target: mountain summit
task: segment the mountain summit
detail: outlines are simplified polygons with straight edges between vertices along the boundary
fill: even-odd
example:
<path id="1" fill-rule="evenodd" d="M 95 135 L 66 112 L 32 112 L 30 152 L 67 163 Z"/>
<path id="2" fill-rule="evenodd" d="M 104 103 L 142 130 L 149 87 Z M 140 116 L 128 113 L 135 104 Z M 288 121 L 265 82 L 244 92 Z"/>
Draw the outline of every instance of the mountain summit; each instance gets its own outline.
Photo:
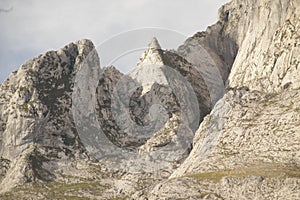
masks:
<path id="1" fill-rule="evenodd" d="M 148 46 L 148 48 L 153 49 L 157 49 L 155 50 L 160 49 L 161 49 L 161 47 L 156 37 L 153 37 L 151 41 Z"/>
<path id="2" fill-rule="evenodd" d="M 146 49 L 143 54 L 142 54 L 140 58 L 140 62 L 136 65 L 139 67 L 139 66 L 152 65 L 163 65 L 162 57 L 161 52 L 161 47 L 156 37 L 153 37 L 151 41 L 148 45 Z"/>
<path id="3" fill-rule="evenodd" d="M 145 200 L 175 199 L 300 199 L 300 129 L 299 54 L 300 0 L 233 0 L 220 8 L 218 22 L 189 38 L 175 51 L 169 51 L 161 48 L 156 38 L 152 39 L 134 70 L 126 76 L 112 66 L 99 69 L 99 58 L 92 42 L 86 39 L 71 43 L 59 50 L 46 52 L 25 63 L 0 86 L 0 199 L 117 199 Z M 72 109 L 78 105 L 82 108 L 78 113 Z M 90 68 L 84 64 L 91 64 L 96 68 Z M 75 104 L 83 99 L 87 100 L 81 104 Z M 89 82 L 95 83 L 91 88 Z"/>

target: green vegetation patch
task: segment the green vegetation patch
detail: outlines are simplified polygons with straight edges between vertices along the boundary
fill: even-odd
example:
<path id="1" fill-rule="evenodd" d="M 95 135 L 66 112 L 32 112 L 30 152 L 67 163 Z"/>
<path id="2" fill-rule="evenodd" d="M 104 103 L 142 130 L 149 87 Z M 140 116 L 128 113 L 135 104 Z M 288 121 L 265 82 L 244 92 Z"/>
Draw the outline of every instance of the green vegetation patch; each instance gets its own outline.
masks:
<path id="1" fill-rule="evenodd" d="M 242 178 L 250 176 L 261 176 L 267 178 L 300 178 L 300 167 L 296 166 L 286 166 L 288 167 L 280 166 L 270 166 L 264 165 L 266 166 L 259 166 L 243 168 L 231 169 L 226 169 L 212 172 L 198 173 L 189 175 L 187 176 L 193 178 L 197 179 L 201 179 L 210 180 L 216 182 L 220 181 L 223 177 L 233 177 Z"/>
<path id="2" fill-rule="evenodd" d="M 111 187 L 108 185 L 104 185 L 97 181 L 93 182 L 66 183 L 60 182 L 50 182 L 46 183 L 36 182 L 31 184 L 27 184 L 24 186 L 16 188 L 9 192 L 0 195 L 0 199 L 17 199 L 17 197 L 23 197 L 23 199 L 29 199 L 33 198 L 42 199 L 59 199 L 72 200 L 95 199 L 103 194 L 103 191 L 108 189 Z"/>

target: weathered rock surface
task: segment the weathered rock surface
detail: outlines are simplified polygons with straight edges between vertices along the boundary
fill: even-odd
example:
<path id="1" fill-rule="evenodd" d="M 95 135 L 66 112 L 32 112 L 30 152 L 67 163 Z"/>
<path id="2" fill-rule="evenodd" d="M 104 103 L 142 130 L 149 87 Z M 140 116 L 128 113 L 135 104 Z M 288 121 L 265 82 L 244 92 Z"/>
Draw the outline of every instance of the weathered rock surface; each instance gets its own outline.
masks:
<path id="1" fill-rule="evenodd" d="M 183 58 L 173 52 L 162 50 L 156 38 L 153 38 L 148 47 L 142 55 L 136 68 L 128 75 L 124 75 L 119 72 L 113 67 L 106 68 L 101 76 L 97 90 L 97 98 L 98 100 L 97 109 L 99 113 L 98 118 L 105 134 L 118 146 L 134 150 L 138 147 L 140 153 L 144 152 L 154 151 L 161 147 L 165 146 L 172 142 L 179 143 L 181 138 L 177 133 L 181 133 L 191 141 L 194 132 L 198 127 L 199 123 L 209 111 L 211 106 L 209 92 L 205 83 L 198 70 L 191 64 Z"/>
<path id="2" fill-rule="evenodd" d="M 14 72 L 6 82 L 1 85 L 1 168 L 1 191 L 4 192 L 26 183 L 25 190 L 41 190 L 39 198 L 50 198 L 48 191 L 44 187 L 53 189 L 64 184 L 70 185 L 52 195 L 69 195 L 68 187 L 73 188 L 82 185 L 91 185 L 98 184 L 102 194 L 95 193 L 89 186 L 77 196 L 86 197 L 111 198 L 118 196 L 125 196 L 147 187 L 163 178 L 167 178 L 189 153 L 193 135 L 203 117 L 209 112 L 211 106 L 209 93 L 205 83 L 197 69 L 187 61 L 173 52 L 162 50 L 159 45 L 157 40 L 153 39 L 148 48 L 142 56 L 135 71 L 129 76 L 121 74 L 115 67 L 108 67 L 100 70 L 98 57 L 93 45 L 89 40 L 83 40 L 68 45 L 60 50 L 48 52 L 24 64 L 18 71 Z M 122 151 L 135 151 L 139 158 L 135 163 L 132 159 L 124 160 L 115 168 L 111 168 L 110 161 L 98 164 L 93 157 L 99 153 L 93 151 L 93 142 L 98 142 L 97 136 L 90 132 L 94 127 L 93 113 L 95 114 L 100 125 L 108 140 L 116 146 L 106 149 L 106 153 L 117 147 Z M 11 193 L 5 193 L 9 196 L 15 193 L 29 198 L 33 193 L 17 189 L 13 189 Z M 159 157 L 167 158 L 158 165 L 153 165 Z M 89 94 L 94 88 L 97 94 L 89 98 Z M 77 131 L 87 130 L 83 137 Z M 136 166 L 127 167 L 132 161 Z M 142 78 L 148 75 L 150 79 Z M 134 173 L 128 169 L 134 168 Z M 149 68 L 153 73 L 148 73 Z"/>
<path id="3" fill-rule="evenodd" d="M 235 87 L 246 86 L 253 90 L 257 90 L 267 92 L 279 92 L 285 87 L 290 86 L 296 90 L 299 86 L 299 72 L 297 68 L 299 65 L 299 32 L 300 2 L 296 0 L 278 1 L 255 1 L 253 4 L 251 0 L 239 7 L 239 1 L 235 1 L 223 7 L 224 11 L 230 9 L 229 21 L 232 23 L 227 26 L 227 31 L 232 32 L 232 29 L 235 29 L 237 42 L 241 49 L 236 58 L 229 79 L 229 87 Z M 229 7 L 235 7 L 234 10 Z"/>
<path id="4" fill-rule="evenodd" d="M 160 183 L 147 195 L 147 199 L 163 200 L 170 199 L 189 199 L 193 200 L 204 199 L 212 199 L 216 200 L 227 199 L 299 199 L 299 178 L 291 178 L 284 176 L 269 177 L 265 174 L 257 175 L 251 175 L 257 170 L 263 171 L 259 168 L 249 172 L 249 175 L 245 174 L 240 175 L 240 171 L 236 174 L 232 173 L 233 174 L 218 172 L 219 173 L 197 174 L 192 177 L 184 177 L 176 179 L 173 179 Z M 145 199 L 146 197 L 142 195 L 138 195 L 137 199 Z M 278 173 L 277 168 L 273 173 Z M 269 169 L 265 170 L 269 172 Z M 296 169 L 292 169 L 293 172 Z"/>
<path id="5" fill-rule="evenodd" d="M 235 0 L 220 8 L 220 21 L 214 26 L 221 26 L 221 30 L 237 45 L 238 49 L 228 80 L 228 88 L 223 98 L 217 102 L 213 110 L 204 120 L 196 133 L 193 143 L 193 149 L 189 156 L 179 168 L 171 175 L 170 179 L 156 186 L 146 195 L 148 199 L 178 199 L 182 198 L 199 199 L 296 199 L 300 198 L 299 180 L 300 150 L 300 134 L 299 130 L 300 118 L 298 110 L 299 94 L 299 79 L 298 75 L 299 57 L 299 8 L 299 1 L 284 1 L 280 0 L 272 1 L 241 1 Z M 219 30 L 209 27 L 208 32 L 213 31 Z M 209 33 L 213 35 L 217 33 Z"/>
<path id="6" fill-rule="evenodd" d="M 13 186 L 38 179 L 47 180 L 51 180 L 55 179 L 54 171 L 59 170 L 56 161 L 63 160 L 70 163 L 72 157 L 88 157 L 83 153 L 85 149 L 81 146 L 72 117 L 71 108 L 71 95 L 73 80 L 76 70 L 77 63 L 94 49 L 93 44 L 88 40 L 81 40 L 76 43 L 72 43 L 57 51 L 51 51 L 37 57 L 21 66 L 19 70 L 13 73 L 1 86 L 0 92 L 1 128 L 0 137 L 1 163 L 5 170 L 1 170 L 3 178 L 0 188 L 4 190 Z M 44 167 L 44 162 L 48 163 Z"/>
<path id="7" fill-rule="evenodd" d="M 233 0 L 219 9 L 219 21 L 204 32 L 196 33 L 175 51 L 163 50 L 155 37 L 151 42 L 133 72 L 126 76 L 111 66 L 100 70 L 98 56 L 90 40 L 82 40 L 68 45 L 60 50 L 48 52 L 24 64 L 0 86 L 0 193 L 0 199 L 60 199 L 77 197 L 95 199 L 254 199 L 300 199 L 300 100 L 299 55 L 300 38 L 299 34 L 300 4 L 299 0 Z M 111 165 L 113 158 L 98 161 L 92 145 L 100 141 L 100 145 L 107 141 L 114 145 L 103 150 L 104 157 L 113 152 L 125 152 L 134 158 L 124 156 L 118 165 Z M 95 132 L 99 123 L 106 139 L 96 137 Z M 97 69 L 84 68 L 82 62 L 94 65 Z M 191 151 L 190 144 L 193 137 L 193 146 Z M 80 131 L 87 135 L 81 138 Z M 89 95 L 91 91 L 95 91 L 95 95 Z M 79 110 L 72 110 L 79 105 Z"/>

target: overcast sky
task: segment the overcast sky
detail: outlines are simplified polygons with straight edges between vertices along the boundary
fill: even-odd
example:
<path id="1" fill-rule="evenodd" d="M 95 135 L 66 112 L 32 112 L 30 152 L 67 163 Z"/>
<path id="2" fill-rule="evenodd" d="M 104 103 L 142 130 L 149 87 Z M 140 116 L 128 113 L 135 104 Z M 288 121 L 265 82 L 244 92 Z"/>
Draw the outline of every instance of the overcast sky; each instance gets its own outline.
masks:
<path id="1" fill-rule="evenodd" d="M 101 51 L 103 60 L 107 60 L 104 64 L 113 64 L 125 71 L 129 69 L 121 65 L 128 65 L 129 60 L 133 63 L 137 62 L 135 54 L 124 56 L 124 51 L 131 52 L 136 48 L 138 52 L 150 41 L 152 36 L 156 36 L 160 42 L 163 48 L 175 48 L 183 42 L 186 37 L 190 36 L 199 31 L 205 30 L 207 26 L 216 22 L 218 8 L 230 0 L 113 0 L 53 0 L 49 1 L 43 0 L 0 0 L 0 82 L 3 82 L 11 72 L 15 70 L 26 61 L 36 56 L 49 50 L 55 50 L 62 47 L 67 44 L 84 38 L 88 38 L 92 40 L 99 51 Z M 124 47 L 122 52 L 118 52 L 116 43 Z"/>

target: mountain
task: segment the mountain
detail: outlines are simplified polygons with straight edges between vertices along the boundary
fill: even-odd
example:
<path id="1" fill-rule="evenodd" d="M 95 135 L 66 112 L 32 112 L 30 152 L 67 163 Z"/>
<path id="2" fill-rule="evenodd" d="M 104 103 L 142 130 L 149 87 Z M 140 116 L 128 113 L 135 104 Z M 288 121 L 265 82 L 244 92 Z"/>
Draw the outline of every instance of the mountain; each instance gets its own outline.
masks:
<path id="1" fill-rule="evenodd" d="M 93 43 L 86 39 L 67 45 L 60 50 L 47 52 L 25 63 L 6 80 L 0 87 L 0 199 L 186 199 L 300 199 L 300 154 L 299 69 L 300 37 L 299 33 L 300 21 L 300 2 L 296 0 L 245 0 L 233 0 L 219 9 L 219 21 L 215 24 L 189 38 L 176 50 L 163 50 L 156 38 L 152 39 L 133 71 L 128 74 L 121 73 L 114 66 L 100 67 L 99 57 Z"/>
<path id="2" fill-rule="evenodd" d="M 1 177 L 3 177 L 1 184 L 1 189 L 5 191 L 9 188 L 39 179 L 49 181 L 58 178 L 53 172 L 59 168 L 59 170 L 70 170 L 68 166 L 71 158 L 79 157 L 83 159 L 87 159 L 77 133 L 71 110 L 72 89 L 77 68 L 80 59 L 84 58 L 94 48 L 92 43 L 87 40 L 83 40 L 76 43 L 72 43 L 57 51 L 50 51 L 35 58 L 22 65 L 17 71 L 12 73 L 8 79 L 1 86 L 1 104 L 0 108 L 1 112 L 1 165 L 5 164 L 2 170 Z M 47 166 L 43 167 L 46 162 Z"/>
<path id="3" fill-rule="evenodd" d="M 141 58 L 134 71 L 128 75 L 124 75 L 113 66 L 100 68 L 99 58 L 92 42 L 88 40 L 82 40 L 72 43 L 57 51 L 48 52 L 37 57 L 24 64 L 5 81 L 1 86 L 1 190 L 4 194 L 3 198 L 15 198 L 14 195 L 31 198 L 35 190 L 42 190 L 37 198 L 58 198 L 60 194 L 68 196 L 66 189 L 86 185 L 85 190 L 76 194 L 85 197 L 100 197 L 96 190 L 101 190 L 101 198 L 112 198 L 117 195 L 124 196 L 144 188 L 153 183 L 169 176 L 188 155 L 194 134 L 203 118 L 211 109 L 209 92 L 203 78 L 193 65 L 175 53 L 160 48 L 158 41 L 154 38 L 148 46 Z M 51 194 L 55 187 L 65 188 L 57 193 Z M 97 185 L 92 190 L 89 185 Z M 47 187 L 53 188 L 48 192 Z"/>
<path id="4" fill-rule="evenodd" d="M 150 199 L 189 199 L 300 199 L 299 177 L 300 149 L 299 142 L 300 137 L 299 128 L 299 114 L 298 110 L 299 88 L 298 66 L 299 62 L 299 12 L 300 6 L 299 1 L 269 1 L 232 1 L 222 7 L 219 11 L 219 23 L 208 28 L 206 32 L 197 34 L 186 41 L 196 40 L 216 56 L 225 51 L 221 60 L 230 65 L 234 59 L 227 81 L 227 86 L 225 94 L 216 104 L 211 112 L 204 120 L 197 131 L 193 140 L 193 149 L 182 165 L 170 176 L 169 180 L 159 184 L 152 189 L 147 196 Z M 222 78 L 227 78 L 227 68 L 225 66 Z M 186 46 L 178 48 L 179 53 Z"/>

